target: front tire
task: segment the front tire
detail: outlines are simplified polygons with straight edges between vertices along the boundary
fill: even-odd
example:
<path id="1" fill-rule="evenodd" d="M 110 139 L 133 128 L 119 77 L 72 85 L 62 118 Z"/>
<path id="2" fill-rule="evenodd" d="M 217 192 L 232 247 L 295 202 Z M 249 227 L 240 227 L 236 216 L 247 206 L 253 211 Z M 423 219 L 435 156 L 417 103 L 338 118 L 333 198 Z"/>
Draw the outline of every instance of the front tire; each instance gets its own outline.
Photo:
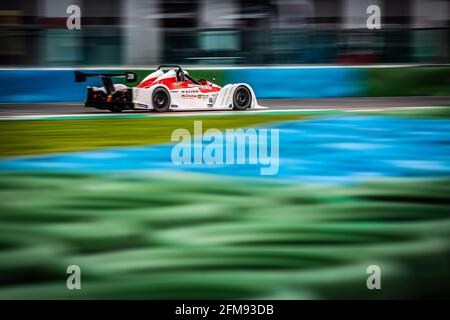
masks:
<path id="1" fill-rule="evenodd" d="M 252 99 L 251 93 L 248 87 L 244 86 L 241 86 L 237 87 L 233 95 L 233 110 L 241 110 L 239 111 L 245 110 L 250 107 Z"/>
<path id="2" fill-rule="evenodd" d="M 152 101 L 153 107 L 156 112 L 165 112 L 169 110 L 170 104 L 170 95 L 168 91 L 164 88 L 160 87 L 155 89 L 152 95 Z"/>

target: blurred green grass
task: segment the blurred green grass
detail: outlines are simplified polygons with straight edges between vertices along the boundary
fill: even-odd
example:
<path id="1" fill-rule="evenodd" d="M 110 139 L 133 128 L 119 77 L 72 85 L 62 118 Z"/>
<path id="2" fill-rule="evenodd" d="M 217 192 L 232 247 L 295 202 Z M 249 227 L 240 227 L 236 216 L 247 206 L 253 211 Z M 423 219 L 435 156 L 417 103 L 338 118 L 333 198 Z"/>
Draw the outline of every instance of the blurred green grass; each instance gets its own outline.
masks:
<path id="1" fill-rule="evenodd" d="M 431 118 L 442 118 L 446 119 L 450 118 L 450 106 L 440 106 L 442 107 L 424 108 L 403 108 L 399 109 L 397 108 L 380 110 L 360 111 L 351 111 L 355 114 L 364 115 L 373 115 L 395 117 L 408 117 Z"/>
<path id="2" fill-rule="evenodd" d="M 441 108 L 378 110 L 374 111 L 330 112 L 298 112 L 286 113 L 225 115 L 181 117 L 109 118 L 41 120 L 16 120 L 0 121 L 0 157 L 24 156 L 65 152 L 72 152 L 115 147 L 148 145 L 166 143 L 170 142 L 172 131 L 178 128 L 184 128 L 192 131 L 194 120 L 202 120 L 203 131 L 214 127 L 220 130 L 228 128 L 235 128 L 257 126 L 276 122 L 303 119 L 320 116 L 361 115 L 396 116 L 403 117 L 450 118 L 450 107 Z"/>
<path id="3" fill-rule="evenodd" d="M 0 299 L 29 298 L 136 298 L 140 299 L 225 298 L 291 299 L 312 298 L 417 298 L 450 297 L 450 241 L 449 179 L 398 179 L 369 182 L 361 185 L 344 187 L 298 186 L 187 174 L 158 176 L 132 175 L 101 175 L 1 172 L 0 184 Z M 274 121 L 293 120 L 314 114 L 216 116 L 212 117 L 66 120 L 0 121 L 0 156 L 28 155 L 169 142 L 172 131 L 177 128 L 192 128 L 194 120 L 203 120 L 203 128 L 226 128 L 258 125 Z M 366 112 L 371 115 L 434 117 L 449 117 L 448 108 L 433 109 L 395 110 Z M 382 291 L 369 291 L 366 287 L 366 267 L 373 263 L 382 268 Z M 66 267 L 72 263 L 82 268 L 82 291 L 69 291 L 66 287 Z"/>
<path id="4" fill-rule="evenodd" d="M 420 67 L 418 68 L 368 68 L 367 71 L 369 73 L 367 86 L 367 96 L 376 96 L 380 97 L 395 96 L 443 96 L 450 95 L 450 67 L 428 67 L 426 68 Z"/>
<path id="5" fill-rule="evenodd" d="M 397 179 L 369 182 L 361 185 L 344 187 L 291 185 L 226 178 L 217 179 L 209 176 L 187 174 L 167 175 L 100 175 L 33 173 L 4 173 L 0 178 L 0 299 L 27 298 L 135 298 L 142 299 L 225 298 L 290 299 L 313 298 L 426 298 L 450 296 L 450 241 L 449 179 Z M 78 264 L 82 271 L 82 291 L 69 291 L 65 286 L 67 265 Z M 382 272 L 382 290 L 372 292 L 366 288 L 366 267 L 372 264 L 380 265 Z"/>
<path id="6" fill-rule="evenodd" d="M 22 120 L 0 121 L 0 157 L 4 157 L 78 151 L 112 147 L 148 145 L 166 143 L 170 142 L 172 132 L 178 128 L 184 128 L 193 132 L 193 120 L 201 120 L 203 129 L 214 128 L 221 129 L 254 126 L 272 122 L 293 120 L 312 116 L 295 114 L 259 115 L 242 114 L 238 116 L 217 116 L 173 117 L 157 117 L 120 119 L 108 118 L 65 120 Z"/>

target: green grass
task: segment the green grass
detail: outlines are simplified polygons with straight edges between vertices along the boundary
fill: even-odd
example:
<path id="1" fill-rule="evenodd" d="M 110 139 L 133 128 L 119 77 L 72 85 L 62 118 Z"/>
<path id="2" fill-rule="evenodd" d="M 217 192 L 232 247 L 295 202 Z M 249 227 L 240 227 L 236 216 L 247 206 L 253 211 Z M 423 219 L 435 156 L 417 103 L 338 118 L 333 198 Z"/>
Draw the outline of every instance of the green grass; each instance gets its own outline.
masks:
<path id="1" fill-rule="evenodd" d="M 411 68 L 370 68 L 367 70 L 368 74 L 368 84 L 367 95 L 383 97 L 390 96 L 441 96 L 450 95 L 450 67 L 413 67 Z"/>
<path id="2" fill-rule="evenodd" d="M 0 175 L 0 298 L 146 298 L 151 299 L 202 298 L 283 298 L 288 299 L 311 298 L 426 298 L 450 296 L 449 267 L 450 240 L 449 179 L 423 180 L 388 180 L 347 187 L 303 186 L 263 183 L 223 178 L 219 181 L 211 177 L 196 175 L 140 176 L 26 173 L 14 173 Z M 65 288 L 66 269 L 69 264 L 80 265 L 82 272 L 82 291 L 70 291 Z M 366 287 L 366 267 L 372 264 L 380 265 L 382 272 L 382 291 L 369 291 Z"/>
<path id="3" fill-rule="evenodd" d="M 147 145 L 165 143 L 170 142 L 172 131 L 178 128 L 184 128 L 193 131 L 193 120 L 202 120 L 203 129 L 214 128 L 220 129 L 255 126 L 276 121 L 285 121 L 308 117 L 308 115 L 291 114 L 287 115 L 281 114 L 277 115 L 253 115 L 226 116 L 171 117 L 140 118 L 118 119 L 109 118 L 101 119 L 51 120 L 34 120 L 0 121 L 0 157 L 4 157 L 78 151 L 112 147 Z"/>
<path id="4" fill-rule="evenodd" d="M 444 107 L 424 108 L 414 108 L 410 109 L 408 108 L 388 110 L 366 111 L 354 111 L 351 113 L 358 115 L 367 115 L 371 116 L 375 115 L 379 116 L 400 117 L 407 117 L 430 118 L 439 118 L 446 119 L 450 118 L 450 106 L 442 106 Z"/>

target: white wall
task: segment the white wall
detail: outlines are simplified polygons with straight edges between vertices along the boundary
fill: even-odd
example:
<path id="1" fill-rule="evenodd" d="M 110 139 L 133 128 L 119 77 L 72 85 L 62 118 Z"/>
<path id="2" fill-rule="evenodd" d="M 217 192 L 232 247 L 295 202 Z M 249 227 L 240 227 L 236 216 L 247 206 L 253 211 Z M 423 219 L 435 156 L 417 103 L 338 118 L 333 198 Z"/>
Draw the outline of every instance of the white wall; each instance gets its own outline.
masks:
<path id="1" fill-rule="evenodd" d="M 123 51 L 125 60 L 127 64 L 137 65 L 150 64 L 156 64 L 160 62 L 160 54 L 163 45 L 162 36 L 162 31 L 159 26 L 160 17 L 159 12 L 160 5 L 158 0 L 127 0 L 123 2 L 123 14 L 124 42 Z"/>
<path id="2" fill-rule="evenodd" d="M 278 14 L 278 22 L 277 27 L 282 28 L 288 28 L 303 27 L 307 25 L 306 18 L 314 17 L 314 5 L 312 0 L 277 0 Z"/>
<path id="3" fill-rule="evenodd" d="M 414 0 L 413 9 L 413 27 L 418 28 L 442 27 L 446 27 L 446 22 L 449 18 L 450 2 L 446 0 Z"/>
<path id="4" fill-rule="evenodd" d="M 68 6 L 73 5 L 79 5 L 82 10 L 81 0 L 46 0 L 38 3 L 38 11 L 40 16 L 45 17 L 51 18 L 66 17 L 69 15 L 66 12 Z M 80 12 L 83 14 L 83 11 Z"/>
<path id="5" fill-rule="evenodd" d="M 239 13 L 239 7 L 236 1 L 230 0 L 226 1 L 210 0 L 202 0 L 200 3 L 200 13 L 199 26 L 203 28 L 233 28 L 235 25 L 236 18 Z"/>

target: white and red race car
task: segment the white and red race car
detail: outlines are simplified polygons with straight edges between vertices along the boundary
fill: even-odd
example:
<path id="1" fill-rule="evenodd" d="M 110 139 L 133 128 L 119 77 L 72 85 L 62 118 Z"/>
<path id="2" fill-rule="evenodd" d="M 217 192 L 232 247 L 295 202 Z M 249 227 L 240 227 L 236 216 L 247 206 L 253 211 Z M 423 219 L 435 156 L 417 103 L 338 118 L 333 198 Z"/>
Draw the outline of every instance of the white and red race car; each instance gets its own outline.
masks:
<path id="1" fill-rule="evenodd" d="M 251 108 L 263 108 L 258 105 L 253 89 L 246 83 L 229 84 L 221 87 L 204 79 L 196 80 L 178 65 L 160 65 L 157 70 L 146 77 L 135 87 L 131 88 L 123 84 L 113 84 L 112 78 L 124 78 L 126 83 L 136 82 L 136 74 L 132 73 L 116 74 L 87 74 L 79 71 L 75 71 L 75 82 L 85 82 L 87 77 L 101 77 L 104 87 L 88 87 L 85 106 L 115 112 L 120 112 L 124 110 L 148 110 L 162 112 L 173 110 L 245 110 Z"/>

